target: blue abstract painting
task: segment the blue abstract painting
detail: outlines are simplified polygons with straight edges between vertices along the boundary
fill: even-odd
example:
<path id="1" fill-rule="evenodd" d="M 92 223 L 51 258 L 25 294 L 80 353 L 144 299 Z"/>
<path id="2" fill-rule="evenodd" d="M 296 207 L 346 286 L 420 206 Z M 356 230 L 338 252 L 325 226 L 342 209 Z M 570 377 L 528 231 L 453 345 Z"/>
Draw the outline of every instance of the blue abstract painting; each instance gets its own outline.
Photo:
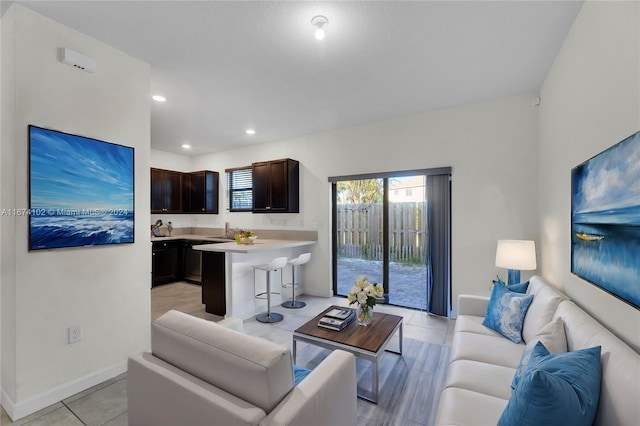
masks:
<path id="1" fill-rule="evenodd" d="M 29 250 L 125 243 L 134 243 L 134 148 L 33 126 L 29 126 L 29 188 L 30 192 L 29 219 Z"/>
<path id="2" fill-rule="evenodd" d="M 582 164 L 572 169 L 572 245 L 571 272 L 603 289 L 640 310 L 640 131 Z"/>

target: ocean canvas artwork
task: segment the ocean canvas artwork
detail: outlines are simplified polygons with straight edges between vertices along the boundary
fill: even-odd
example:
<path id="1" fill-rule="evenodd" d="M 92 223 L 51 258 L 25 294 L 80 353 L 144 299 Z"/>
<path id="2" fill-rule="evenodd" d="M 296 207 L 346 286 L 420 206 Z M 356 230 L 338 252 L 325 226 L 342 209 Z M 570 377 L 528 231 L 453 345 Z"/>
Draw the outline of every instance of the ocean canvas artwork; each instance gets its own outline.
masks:
<path id="1" fill-rule="evenodd" d="M 640 131 L 582 164 L 572 169 L 572 187 L 571 272 L 603 289 L 640 310 Z"/>
<path id="2" fill-rule="evenodd" d="M 134 148 L 33 126 L 29 126 L 29 188 L 30 192 L 29 219 L 29 250 L 127 243 L 134 243 Z"/>

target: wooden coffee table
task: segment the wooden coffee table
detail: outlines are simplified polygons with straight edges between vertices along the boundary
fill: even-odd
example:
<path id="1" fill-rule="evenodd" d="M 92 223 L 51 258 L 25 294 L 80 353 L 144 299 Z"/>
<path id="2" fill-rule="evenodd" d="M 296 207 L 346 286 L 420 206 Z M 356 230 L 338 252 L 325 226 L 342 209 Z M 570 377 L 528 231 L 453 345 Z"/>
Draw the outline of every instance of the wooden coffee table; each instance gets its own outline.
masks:
<path id="1" fill-rule="evenodd" d="M 293 361 L 296 362 L 296 343 L 301 341 L 332 350 L 339 349 L 352 353 L 357 357 L 372 361 L 372 385 L 370 391 L 358 387 L 357 396 L 377 404 L 378 396 L 378 374 L 379 360 L 384 350 L 402 355 L 402 316 L 374 312 L 371 324 L 367 326 L 359 326 L 356 319 L 346 328 L 340 332 L 318 327 L 318 321 L 330 310 L 336 308 L 344 309 L 344 306 L 331 306 L 293 332 Z M 399 331 L 398 337 L 399 341 L 399 351 L 393 351 L 386 348 L 396 331 Z"/>

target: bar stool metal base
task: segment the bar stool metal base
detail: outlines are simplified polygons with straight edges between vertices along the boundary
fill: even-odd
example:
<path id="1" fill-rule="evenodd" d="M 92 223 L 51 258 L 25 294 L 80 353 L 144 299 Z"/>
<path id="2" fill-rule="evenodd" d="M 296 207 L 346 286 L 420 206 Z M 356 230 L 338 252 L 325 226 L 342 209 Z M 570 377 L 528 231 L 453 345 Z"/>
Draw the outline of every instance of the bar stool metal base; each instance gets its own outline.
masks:
<path id="1" fill-rule="evenodd" d="M 267 312 L 256 315 L 256 320 L 263 323 L 273 323 L 278 322 L 283 320 L 283 315 L 276 313 L 272 312 L 270 313 Z"/>
<path id="2" fill-rule="evenodd" d="M 253 266 L 254 270 L 254 289 L 255 287 L 255 269 L 260 269 L 266 271 L 266 285 L 267 305 L 267 311 L 260 314 L 256 315 L 256 320 L 263 323 L 275 323 L 283 320 L 283 315 L 271 312 L 271 273 L 281 269 L 287 264 L 287 257 L 274 258 L 268 265 L 257 265 Z"/>
<path id="3" fill-rule="evenodd" d="M 294 309 L 298 309 L 303 307 L 307 305 L 306 304 L 305 302 L 290 300 L 291 301 L 286 301 L 281 304 L 282 307 L 287 308 Z"/>
<path id="4" fill-rule="evenodd" d="M 292 280 L 290 284 L 292 290 L 292 299 L 281 304 L 282 307 L 290 309 L 299 309 L 307 305 L 305 302 L 301 302 L 296 300 L 295 289 L 299 286 L 296 283 L 296 267 L 304 264 L 308 262 L 310 258 L 311 254 L 309 253 L 303 253 L 298 258 L 289 260 L 287 263 L 291 266 L 291 274 Z M 282 284 L 283 289 L 289 285 L 289 284 Z"/>
<path id="5" fill-rule="evenodd" d="M 265 292 L 267 291 L 255 294 L 254 298 L 257 299 L 265 300 L 268 299 L 267 292 Z M 271 294 L 275 295 L 279 295 L 282 293 L 276 292 L 271 292 Z"/>

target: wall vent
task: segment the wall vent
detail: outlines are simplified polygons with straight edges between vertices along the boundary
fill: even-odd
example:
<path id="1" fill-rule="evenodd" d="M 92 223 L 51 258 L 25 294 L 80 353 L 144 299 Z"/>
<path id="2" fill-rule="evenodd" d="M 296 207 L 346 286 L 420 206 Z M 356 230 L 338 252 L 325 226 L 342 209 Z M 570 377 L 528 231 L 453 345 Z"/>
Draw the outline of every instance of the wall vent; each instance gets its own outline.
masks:
<path id="1" fill-rule="evenodd" d="M 89 73 L 94 73 L 96 69 L 96 60 L 71 49 L 67 48 L 60 48 L 59 51 L 60 58 L 60 62 L 74 67 Z"/>

